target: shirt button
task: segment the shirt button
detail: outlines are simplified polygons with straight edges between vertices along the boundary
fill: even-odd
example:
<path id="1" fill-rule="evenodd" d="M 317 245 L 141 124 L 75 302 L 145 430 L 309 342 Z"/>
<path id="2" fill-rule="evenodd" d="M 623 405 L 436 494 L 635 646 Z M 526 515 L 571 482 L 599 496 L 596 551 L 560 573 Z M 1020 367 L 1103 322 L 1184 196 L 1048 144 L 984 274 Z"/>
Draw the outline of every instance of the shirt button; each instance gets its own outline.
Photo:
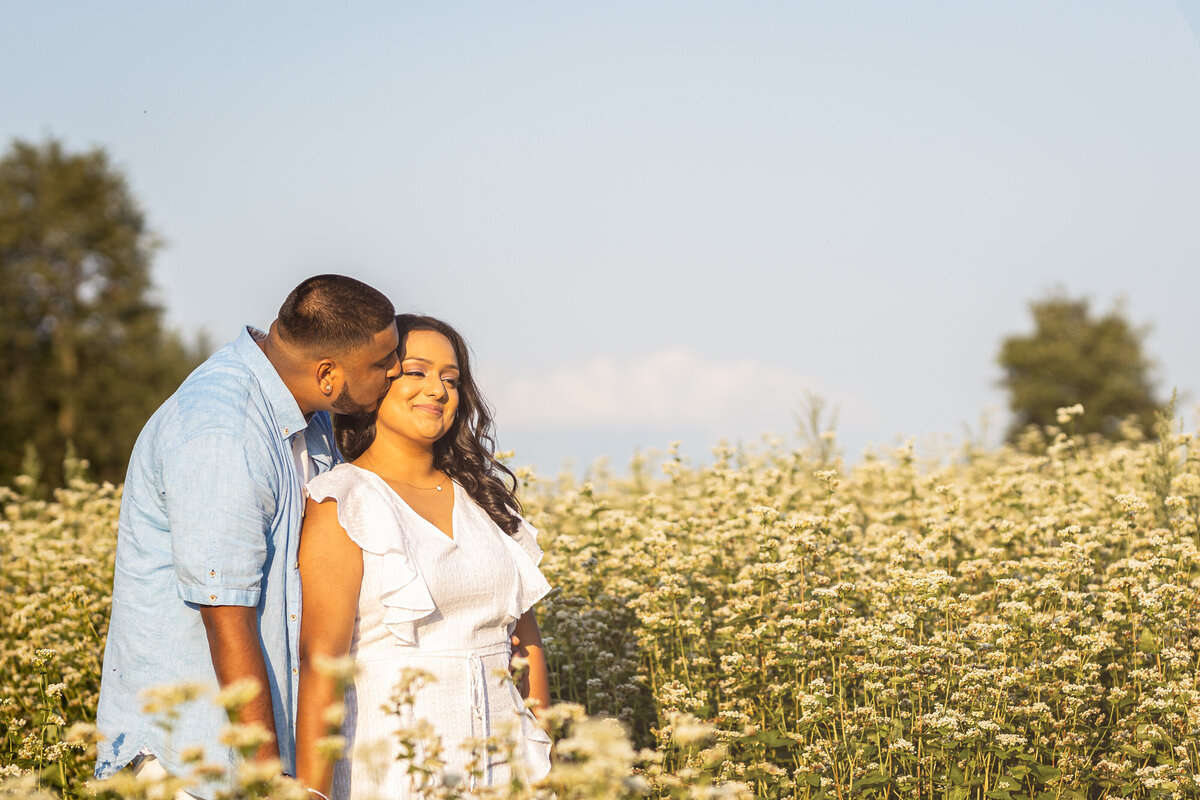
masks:
<path id="1" fill-rule="evenodd" d="M 286 435 L 284 436 L 289 435 L 289 429 L 285 427 L 284 429 L 283 427 L 283 434 Z"/>
<path id="2" fill-rule="evenodd" d="M 293 613 L 290 617 L 291 620 L 295 621 L 297 618 L 298 617 L 294 614 Z"/>
<path id="3" fill-rule="evenodd" d="M 298 560 L 297 560 L 294 565 L 294 569 L 299 569 L 299 564 Z"/>
<path id="4" fill-rule="evenodd" d="M 299 669 L 293 668 L 292 672 L 294 673 L 292 674 L 298 674 L 298 670 Z"/>
<path id="5" fill-rule="evenodd" d="M 214 593 L 214 595 L 210 595 L 210 600 L 214 601 L 218 598 L 217 597 Z"/>
<path id="6" fill-rule="evenodd" d="M 210 570 L 210 577 L 215 577 L 215 570 Z"/>

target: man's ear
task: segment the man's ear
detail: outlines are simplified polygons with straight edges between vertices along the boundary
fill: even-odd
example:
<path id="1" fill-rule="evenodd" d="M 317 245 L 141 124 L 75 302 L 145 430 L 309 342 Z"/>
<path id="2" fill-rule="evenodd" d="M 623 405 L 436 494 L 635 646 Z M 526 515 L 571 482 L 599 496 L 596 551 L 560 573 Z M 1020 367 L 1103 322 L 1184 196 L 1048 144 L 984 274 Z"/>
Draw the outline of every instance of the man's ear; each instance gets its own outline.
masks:
<path id="1" fill-rule="evenodd" d="M 319 390 L 326 396 L 332 396 L 334 392 L 335 386 L 340 377 L 340 370 L 337 364 L 331 359 L 326 358 L 319 360 L 316 364 L 316 379 Z"/>

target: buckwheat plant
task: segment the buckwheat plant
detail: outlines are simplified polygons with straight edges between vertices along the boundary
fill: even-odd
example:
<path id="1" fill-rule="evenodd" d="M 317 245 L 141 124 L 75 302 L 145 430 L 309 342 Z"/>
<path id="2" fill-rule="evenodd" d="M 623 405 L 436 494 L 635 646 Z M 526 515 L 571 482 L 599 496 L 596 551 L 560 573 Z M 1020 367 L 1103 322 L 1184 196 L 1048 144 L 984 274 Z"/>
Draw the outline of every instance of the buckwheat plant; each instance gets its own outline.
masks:
<path id="1" fill-rule="evenodd" d="M 911 445 L 886 454 L 868 454 L 851 470 L 825 453 L 787 449 L 776 441 L 759 448 L 719 448 L 710 466 L 689 467 L 669 452 L 663 478 L 535 485 L 528 507 L 548 553 L 543 567 L 558 592 L 545 601 L 542 620 L 557 696 L 624 721 L 640 746 L 656 748 L 665 774 L 684 775 L 696 759 L 670 747 L 681 713 L 712 725 L 723 752 L 717 777 L 746 783 L 759 798 L 1047 798 L 1200 796 L 1198 663 L 1200 583 L 1200 468 L 1193 438 L 1166 425 L 1155 441 L 1081 439 L 1058 427 L 1028 431 L 1020 445 L 988 452 L 969 447 L 947 462 L 921 464 Z M 1060 416 L 1068 427 L 1080 409 L 1069 407 Z"/>
<path id="2" fill-rule="evenodd" d="M 430 729 L 406 720 L 414 765 L 444 797 L 573 798 L 917 798 L 1013 800 L 1200 797 L 1200 457 L 1194 436 L 1166 418 L 1151 439 L 1129 424 L 1116 441 L 1075 435 L 1076 407 L 1067 407 L 1056 425 L 1026 431 L 1015 445 L 989 450 L 973 444 L 935 460 L 921 456 L 911 444 L 845 464 L 825 429 L 794 446 L 772 439 L 752 447 L 719 447 L 708 465 L 690 465 L 673 449 L 658 459 L 638 456 L 626 478 L 595 469 L 588 480 L 543 480 L 522 471 L 527 515 L 542 532 L 543 570 L 556 590 L 538 607 L 556 704 L 541 714 L 556 743 L 552 773 L 540 785 L 515 784 L 489 794 L 468 794 L 469 776 L 445 777 Z M 109 588 L 119 487 L 93 485 L 79 476 L 52 500 L 38 500 L 23 483 L 0 491 L 0 643 L 0 771 L 6 796 L 84 796 Z M 503 757 L 512 737 L 477 743 L 481 757 Z M 245 775 L 255 793 L 288 789 Z"/>

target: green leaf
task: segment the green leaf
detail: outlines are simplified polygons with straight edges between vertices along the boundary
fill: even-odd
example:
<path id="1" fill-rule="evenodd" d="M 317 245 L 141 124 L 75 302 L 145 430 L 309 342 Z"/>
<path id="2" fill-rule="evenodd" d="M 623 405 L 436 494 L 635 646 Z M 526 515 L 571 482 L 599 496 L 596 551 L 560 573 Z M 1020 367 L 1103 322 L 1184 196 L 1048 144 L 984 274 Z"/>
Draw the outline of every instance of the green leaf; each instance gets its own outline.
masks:
<path id="1" fill-rule="evenodd" d="M 760 731 L 750 738 L 773 748 L 787 747 L 796 744 L 799 740 L 787 735 L 779 729 L 772 729 Z"/>
<path id="2" fill-rule="evenodd" d="M 1000 789 L 996 789 L 986 793 L 986 797 L 992 800 L 1013 800 L 1012 795 L 1007 791 Z"/>
<path id="3" fill-rule="evenodd" d="M 890 776 L 884 772 L 878 772 L 869 773 L 859 778 L 856 784 L 859 787 L 874 786 L 886 783 L 890 780 Z"/>
<path id="4" fill-rule="evenodd" d="M 1039 763 L 1030 765 L 1030 769 L 1036 779 L 1043 783 L 1047 783 L 1061 778 L 1062 773 L 1060 769 L 1052 766 Z"/>

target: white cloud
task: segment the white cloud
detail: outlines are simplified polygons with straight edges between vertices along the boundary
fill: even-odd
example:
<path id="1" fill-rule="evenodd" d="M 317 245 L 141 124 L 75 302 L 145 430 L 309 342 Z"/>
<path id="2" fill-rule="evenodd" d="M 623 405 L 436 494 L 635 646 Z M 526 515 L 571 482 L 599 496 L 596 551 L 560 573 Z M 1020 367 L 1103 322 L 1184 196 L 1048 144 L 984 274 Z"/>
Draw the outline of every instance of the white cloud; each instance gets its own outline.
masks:
<path id="1" fill-rule="evenodd" d="M 701 357 L 687 350 L 671 349 L 627 359 L 601 357 L 565 366 L 541 375 L 520 376 L 489 383 L 486 389 L 496 408 L 498 423 L 506 430 L 535 429 L 696 429 L 737 436 L 792 427 L 791 414 L 809 385 L 799 376 L 785 370 L 745 361 Z"/>

